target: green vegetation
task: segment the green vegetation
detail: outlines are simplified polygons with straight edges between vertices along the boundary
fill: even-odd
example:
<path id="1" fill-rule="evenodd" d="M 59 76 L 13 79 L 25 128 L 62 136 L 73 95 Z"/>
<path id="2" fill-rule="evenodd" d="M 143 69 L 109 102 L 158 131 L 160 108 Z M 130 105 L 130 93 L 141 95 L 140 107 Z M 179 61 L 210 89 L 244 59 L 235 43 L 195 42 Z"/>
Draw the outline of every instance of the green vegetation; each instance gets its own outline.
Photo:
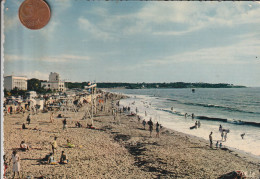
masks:
<path id="1" fill-rule="evenodd" d="M 246 86 L 236 86 L 232 84 L 218 83 L 219 84 L 201 83 L 189 83 L 179 82 L 175 82 L 173 83 L 97 83 L 98 88 L 119 88 L 134 89 L 153 88 L 243 88 Z M 77 83 L 67 82 L 66 85 L 69 89 L 74 88 L 85 88 L 83 87 L 87 85 L 87 82 L 79 83 Z"/>

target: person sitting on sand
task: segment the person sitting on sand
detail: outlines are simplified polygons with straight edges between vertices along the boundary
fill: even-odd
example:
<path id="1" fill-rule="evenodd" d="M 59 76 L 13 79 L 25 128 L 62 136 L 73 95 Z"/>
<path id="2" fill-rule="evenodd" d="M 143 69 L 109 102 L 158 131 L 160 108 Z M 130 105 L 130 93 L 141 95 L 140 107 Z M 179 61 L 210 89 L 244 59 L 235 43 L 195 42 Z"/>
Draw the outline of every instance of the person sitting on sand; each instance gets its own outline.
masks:
<path id="1" fill-rule="evenodd" d="M 75 146 L 73 143 L 72 145 L 68 139 L 67 140 L 67 147 L 70 148 L 74 148 Z"/>
<path id="2" fill-rule="evenodd" d="M 77 121 L 75 124 L 76 127 L 81 128 L 82 126 L 83 125 L 79 123 L 81 122 Z"/>
<path id="3" fill-rule="evenodd" d="M 29 128 L 26 128 L 25 124 L 23 122 L 22 127 L 22 129 L 27 129 Z"/>
<path id="4" fill-rule="evenodd" d="M 67 164 L 68 162 L 67 156 L 63 153 L 65 152 L 63 150 L 60 158 L 60 164 Z"/>
<path id="5" fill-rule="evenodd" d="M 24 142 L 26 141 L 22 141 L 20 145 L 20 149 L 23 151 L 29 150 L 29 146 Z"/>
<path id="6" fill-rule="evenodd" d="M 145 118 L 142 123 L 143 125 L 144 131 L 145 129 L 145 127 L 146 123 Z"/>
<path id="7" fill-rule="evenodd" d="M 53 153 L 50 153 L 50 155 L 48 161 L 49 164 L 53 165 L 57 164 L 56 160 L 54 158 Z"/>

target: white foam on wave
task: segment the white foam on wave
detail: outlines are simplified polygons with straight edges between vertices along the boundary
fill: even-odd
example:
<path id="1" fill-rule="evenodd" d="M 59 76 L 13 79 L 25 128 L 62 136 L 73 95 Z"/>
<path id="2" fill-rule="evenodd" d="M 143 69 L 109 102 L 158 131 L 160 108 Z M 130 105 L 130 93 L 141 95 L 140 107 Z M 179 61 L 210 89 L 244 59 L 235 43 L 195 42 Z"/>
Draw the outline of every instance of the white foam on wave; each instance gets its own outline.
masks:
<path id="1" fill-rule="evenodd" d="M 158 122 L 157 121 L 165 127 L 171 129 L 188 134 L 202 138 L 209 141 L 209 135 L 212 130 L 213 136 L 214 145 L 217 141 L 221 141 L 221 134 L 219 131 L 219 124 L 225 127 L 230 129 L 230 133 L 227 134 L 227 142 L 222 142 L 223 146 L 229 147 L 244 151 L 260 157 L 260 132 L 259 128 L 250 127 L 242 126 L 226 123 L 206 121 L 201 120 L 201 127 L 197 129 L 190 130 L 190 127 L 194 125 L 196 120 L 192 120 L 189 116 L 186 120 L 185 117 L 176 115 L 165 111 L 160 110 L 156 110 L 158 106 L 162 101 L 162 99 L 143 95 L 127 95 L 131 98 L 124 99 L 120 101 L 120 106 L 130 106 L 132 112 L 136 113 L 136 107 L 138 110 L 138 115 L 143 119 L 148 120 L 152 117 L 153 122 Z M 244 139 L 241 138 L 240 134 L 246 132 Z M 144 115 L 146 110 L 147 116 Z M 169 112 L 171 107 L 169 105 Z M 177 109 L 173 109 L 177 111 Z"/>

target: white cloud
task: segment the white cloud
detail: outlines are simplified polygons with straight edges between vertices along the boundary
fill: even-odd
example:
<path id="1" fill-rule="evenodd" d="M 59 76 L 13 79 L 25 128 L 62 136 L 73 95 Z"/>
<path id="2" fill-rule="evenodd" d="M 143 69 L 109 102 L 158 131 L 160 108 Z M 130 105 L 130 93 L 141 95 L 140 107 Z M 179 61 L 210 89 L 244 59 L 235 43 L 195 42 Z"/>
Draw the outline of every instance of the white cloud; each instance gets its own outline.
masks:
<path id="1" fill-rule="evenodd" d="M 61 63 L 67 62 L 71 62 L 76 60 L 77 61 L 86 61 L 90 60 L 90 57 L 88 56 L 81 56 L 69 54 L 65 54 L 61 55 L 51 56 L 46 56 L 38 58 L 38 60 L 45 62 L 63 62 Z M 4 56 L 4 60 L 7 61 L 20 61 L 18 60 L 24 61 L 28 61 L 35 60 L 35 58 L 29 57 L 23 55 L 19 55 L 7 54 Z"/>
<path id="2" fill-rule="evenodd" d="M 93 24 L 87 19 L 83 17 L 79 17 L 81 18 L 78 18 L 78 24 L 80 28 L 84 30 L 89 32 L 90 34 L 99 39 L 108 40 L 110 40 L 114 38 L 109 34 L 111 33 L 108 33 L 97 26 Z"/>
<path id="3" fill-rule="evenodd" d="M 141 66 L 150 66 L 163 65 L 190 62 L 188 63 L 210 64 L 259 64 L 259 63 L 255 58 L 260 55 L 259 53 L 260 51 L 260 40 L 248 39 L 235 44 L 233 44 L 229 46 L 206 48 L 200 49 L 195 51 L 187 52 L 166 57 L 150 60 L 145 61 Z"/>
<path id="4" fill-rule="evenodd" d="M 19 75 L 23 75 L 27 76 L 28 79 L 34 78 L 42 80 L 48 80 L 49 74 L 47 73 L 42 72 L 38 71 L 33 71 L 31 72 L 25 72 L 22 74 L 17 74 Z"/>

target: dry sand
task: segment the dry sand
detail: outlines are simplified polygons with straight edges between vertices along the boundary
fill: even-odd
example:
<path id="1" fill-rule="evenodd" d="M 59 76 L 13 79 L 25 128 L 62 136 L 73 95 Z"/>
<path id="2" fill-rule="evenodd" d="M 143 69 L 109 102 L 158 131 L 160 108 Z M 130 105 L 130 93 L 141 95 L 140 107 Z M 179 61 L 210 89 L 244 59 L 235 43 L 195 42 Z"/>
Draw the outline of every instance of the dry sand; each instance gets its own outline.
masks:
<path id="1" fill-rule="evenodd" d="M 254 172 L 258 177 L 259 164 L 259 160 L 250 157 L 230 150 L 210 149 L 207 141 L 163 128 L 161 131 L 160 138 L 155 138 L 155 132 L 154 130 L 151 138 L 148 130 L 143 130 L 141 122 L 139 123 L 136 117 L 130 117 L 123 113 L 118 115 L 115 121 L 111 113 L 99 112 L 94 119 L 94 126 L 100 130 L 86 129 L 87 120 L 80 120 L 84 114 L 83 108 L 77 113 L 61 113 L 71 118 L 67 118 L 68 124 L 68 128 L 64 132 L 62 129 L 62 119 L 55 118 L 55 122 L 50 124 L 50 113 L 40 113 L 37 115 L 33 115 L 29 129 L 21 130 L 22 123 L 26 123 L 27 112 L 25 115 L 19 114 L 8 115 L 4 117 L 4 150 L 9 161 L 13 149 L 18 148 L 21 141 L 24 141 L 34 148 L 42 148 L 42 150 L 36 149 L 32 149 L 26 152 L 18 152 L 21 159 L 21 172 L 23 177 L 30 176 L 38 177 L 43 176 L 47 178 L 197 178 L 216 178 L 221 175 L 236 170 L 242 170 L 245 172 Z M 58 137 L 57 142 L 58 148 L 54 158 L 58 161 L 63 150 L 69 158 L 69 164 L 61 165 L 40 164 L 38 160 L 42 158 L 47 154 L 51 152 L 51 146 L 54 136 Z M 74 148 L 65 148 L 67 138 L 77 146 Z M 80 121 L 84 128 L 75 128 L 75 121 Z M 12 170 L 11 164 L 7 170 L 7 175 L 10 177 Z M 31 130 L 37 126 L 42 131 Z M 56 111 L 55 116 L 60 113 Z"/>

